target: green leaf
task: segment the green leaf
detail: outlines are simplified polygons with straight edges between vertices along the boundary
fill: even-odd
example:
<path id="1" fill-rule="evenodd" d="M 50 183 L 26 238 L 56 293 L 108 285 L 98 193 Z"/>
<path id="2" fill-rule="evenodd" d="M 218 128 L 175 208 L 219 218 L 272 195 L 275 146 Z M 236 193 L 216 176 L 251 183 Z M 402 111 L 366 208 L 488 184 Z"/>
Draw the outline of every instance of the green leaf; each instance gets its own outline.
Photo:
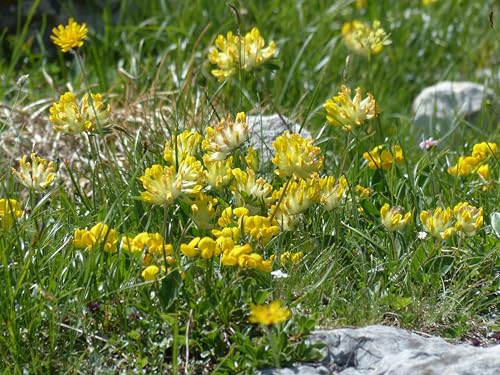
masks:
<path id="1" fill-rule="evenodd" d="M 178 270 L 172 270 L 163 280 L 160 288 L 159 295 L 160 301 L 167 310 L 174 302 L 177 298 L 182 284 L 182 280 Z"/>

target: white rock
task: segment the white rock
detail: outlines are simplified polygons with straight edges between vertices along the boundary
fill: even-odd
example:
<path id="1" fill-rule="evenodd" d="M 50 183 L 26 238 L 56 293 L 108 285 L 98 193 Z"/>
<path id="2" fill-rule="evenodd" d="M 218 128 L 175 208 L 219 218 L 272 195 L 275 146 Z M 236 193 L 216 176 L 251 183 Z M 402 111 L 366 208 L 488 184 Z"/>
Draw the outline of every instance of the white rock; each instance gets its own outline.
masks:
<path id="1" fill-rule="evenodd" d="M 408 331 L 392 327 L 382 326 L 371 326 L 363 328 L 349 328 L 314 332 L 309 339 L 313 342 L 322 341 L 326 346 L 324 350 L 325 359 L 320 363 L 314 364 L 302 364 L 287 368 L 261 371 L 261 375 L 280 375 L 297 374 L 316 375 L 328 373 L 343 375 L 398 375 L 402 374 L 451 375 L 479 374 L 486 375 L 500 374 L 500 345 L 484 348 L 471 346 L 465 344 L 453 345 L 438 337 L 424 337 Z"/>
<path id="2" fill-rule="evenodd" d="M 444 81 L 432 86 L 425 88 L 416 98 L 413 103 L 412 109 L 415 114 L 415 122 L 419 129 L 419 136 L 426 137 L 435 136 L 442 136 L 448 131 L 452 129 L 458 119 L 465 118 L 470 118 L 480 112 L 485 100 L 494 98 L 494 93 L 482 85 L 471 82 L 462 82 Z"/>

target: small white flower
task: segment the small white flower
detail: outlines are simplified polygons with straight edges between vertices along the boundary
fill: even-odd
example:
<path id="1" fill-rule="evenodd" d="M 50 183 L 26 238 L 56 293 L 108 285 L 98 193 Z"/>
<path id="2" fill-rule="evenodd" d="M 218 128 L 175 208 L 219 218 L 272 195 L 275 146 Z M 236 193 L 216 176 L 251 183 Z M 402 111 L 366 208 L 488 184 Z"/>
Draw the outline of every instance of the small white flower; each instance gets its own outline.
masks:
<path id="1" fill-rule="evenodd" d="M 278 279 L 283 278 L 287 278 L 288 276 L 289 275 L 285 273 L 280 270 L 276 270 L 271 272 L 272 277 Z"/>
<path id="2" fill-rule="evenodd" d="M 424 231 L 422 231 L 418 232 L 418 236 L 417 234 L 418 239 L 423 240 L 425 240 L 427 238 L 428 234 L 428 233 Z"/>

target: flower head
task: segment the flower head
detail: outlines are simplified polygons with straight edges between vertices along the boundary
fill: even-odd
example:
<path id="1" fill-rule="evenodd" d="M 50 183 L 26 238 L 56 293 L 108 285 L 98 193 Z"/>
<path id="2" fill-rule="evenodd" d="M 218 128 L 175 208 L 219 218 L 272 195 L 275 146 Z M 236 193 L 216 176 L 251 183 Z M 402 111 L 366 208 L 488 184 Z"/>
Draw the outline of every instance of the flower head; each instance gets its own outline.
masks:
<path id="1" fill-rule="evenodd" d="M 439 144 L 439 140 L 435 140 L 431 137 L 419 143 L 419 148 L 423 150 L 429 150 L 433 148 Z"/>
<path id="2" fill-rule="evenodd" d="M 453 235 L 456 231 L 452 224 L 453 218 L 453 210 L 449 208 L 444 209 L 439 207 L 434 210 L 434 212 L 427 211 L 425 210 L 420 213 L 420 220 L 425 230 L 433 237 L 441 239 L 446 240 Z"/>
<path id="3" fill-rule="evenodd" d="M 366 120 L 370 120 L 378 115 L 379 110 L 375 100 L 372 94 L 368 93 L 366 98 L 362 99 L 361 88 L 356 88 L 356 93 L 353 99 L 351 99 L 351 89 L 343 84 L 338 94 L 325 102 L 323 106 L 327 112 L 327 121 L 332 125 L 341 127 L 344 131 L 350 131 L 355 127 L 363 125 Z"/>
<path id="4" fill-rule="evenodd" d="M 471 236 L 475 234 L 477 230 L 481 228 L 483 224 L 483 208 L 477 208 L 473 206 L 466 202 L 461 202 L 454 207 L 453 211 L 456 219 L 455 228 L 459 231 Z"/>
<path id="5" fill-rule="evenodd" d="M 250 314 L 249 321 L 252 323 L 256 323 L 264 325 L 271 325 L 278 324 L 284 322 L 288 320 L 291 314 L 290 310 L 286 308 L 281 306 L 281 302 L 278 300 L 266 305 L 251 305 L 250 310 Z"/>
<path id="6" fill-rule="evenodd" d="M 209 161 L 224 160 L 230 153 L 241 145 L 248 137 L 248 128 L 245 113 L 241 112 L 236 115 L 235 123 L 229 115 L 226 120 L 222 119 L 214 128 L 210 127 L 206 127 L 206 136 L 202 143 L 203 149 L 207 152 Z"/>
<path id="7" fill-rule="evenodd" d="M 388 203 L 385 203 L 380 210 L 381 221 L 385 228 L 390 231 L 398 231 L 402 230 L 405 226 L 411 222 L 412 215 L 411 212 L 404 213 L 403 208 L 399 207 L 392 207 L 392 209 Z"/>
<path id="8" fill-rule="evenodd" d="M 342 36 L 347 47 L 357 54 L 367 56 L 380 53 L 383 49 L 384 46 L 391 44 L 391 40 L 380 24 L 377 20 L 373 22 L 372 26 L 357 20 L 345 23 L 342 28 Z"/>
<path id="9" fill-rule="evenodd" d="M 249 33 L 245 34 L 242 39 L 231 32 L 227 32 L 227 38 L 219 34 L 215 41 L 215 46 L 210 51 L 208 55 L 210 63 L 217 65 L 218 69 L 214 69 L 210 72 L 221 82 L 236 73 L 241 66 L 241 70 L 249 71 L 273 57 L 277 48 L 275 44 L 272 40 L 266 48 L 265 42 L 257 28 L 253 28 Z"/>
<path id="10" fill-rule="evenodd" d="M 21 217 L 22 213 L 19 202 L 14 199 L 8 199 L 2 198 L 0 201 L 0 226 L 4 231 L 8 231 L 12 226 L 15 219 Z"/>
<path id="11" fill-rule="evenodd" d="M 141 275 L 144 279 L 146 281 L 154 281 L 160 272 L 160 268 L 158 266 L 154 265 L 148 265 L 143 271 Z"/>
<path id="12" fill-rule="evenodd" d="M 89 230 L 83 229 L 76 229 L 74 234 L 73 245 L 76 248 L 87 248 L 87 250 L 92 250 L 96 246 L 103 246 L 104 251 L 112 253 L 117 252 L 118 238 L 118 233 L 115 229 L 109 228 L 108 224 L 98 223 Z"/>
<path id="13" fill-rule="evenodd" d="M 295 178 L 306 178 L 310 177 L 312 173 L 320 171 L 323 166 L 323 157 L 320 148 L 313 146 L 313 140 L 310 138 L 305 138 L 297 134 L 293 134 L 287 131 L 282 135 L 277 137 L 273 143 L 276 153 L 271 162 L 277 166 L 275 173 L 281 177 L 293 176 Z"/>
<path id="14" fill-rule="evenodd" d="M 198 132 L 190 130 L 184 130 L 181 134 L 177 135 L 173 135 L 171 140 L 166 140 L 163 155 L 164 160 L 171 165 L 177 165 L 181 163 L 186 157 L 191 156 L 195 156 L 196 151 L 201 141 L 201 136 Z"/>
<path id="15" fill-rule="evenodd" d="M 478 160 L 478 162 L 482 162 L 489 157 L 497 154 L 497 144 L 495 143 L 487 142 L 484 142 L 476 144 L 473 147 L 472 156 Z"/>
<path id="16" fill-rule="evenodd" d="M 342 175 L 336 182 L 334 176 L 323 176 L 319 181 L 319 187 L 320 191 L 319 196 L 319 201 L 323 206 L 326 211 L 332 210 L 338 207 L 344 201 L 347 194 L 348 187 L 348 183 L 346 178 Z"/>
<path id="17" fill-rule="evenodd" d="M 54 162 L 49 162 L 47 166 L 47 161 L 33 152 L 30 157 L 30 161 L 28 161 L 28 156 L 24 155 L 19 162 L 19 170 L 12 168 L 12 172 L 19 182 L 25 186 L 38 192 L 42 192 L 52 185 L 54 181 L 56 169 L 56 166 Z"/>
<path id="18" fill-rule="evenodd" d="M 246 206 L 250 209 L 254 208 L 255 211 L 262 207 L 267 207 L 271 202 L 273 198 L 272 197 L 273 187 L 262 177 L 256 178 L 256 175 L 254 171 L 250 169 L 244 171 L 239 168 L 232 169 L 232 174 L 234 177 L 234 184 L 232 184 L 231 188 L 235 197 L 235 204 L 238 206 Z"/>
<path id="19" fill-rule="evenodd" d="M 367 161 L 370 169 L 387 169 L 391 168 L 394 163 L 400 164 L 404 161 L 404 157 L 402 149 L 398 144 L 394 146 L 390 149 L 383 145 L 378 145 L 372 150 L 363 154 L 363 158 Z"/>
<path id="20" fill-rule="evenodd" d="M 95 132 L 98 127 L 102 127 L 106 125 L 108 121 L 108 117 L 112 107 L 104 105 L 101 94 L 91 94 L 92 105 L 89 102 L 89 97 L 87 93 L 82 97 L 81 106 L 78 105 L 74 94 L 70 92 L 67 92 L 60 96 L 59 102 L 53 104 L 50 108 L 50 114 L 49 119 L 53 124 L 54 130 L 70 134 L 74 134 L 84 132 Z"/>
<path id="21" fill-rule="evenodd" d="M 85 23 L 81 24 L 76 23 L 73 18 L 69 18 L 68 25 L 59 25 L 55 28 L 53 28 L 51 38 L 54 44 L 60 47 L 62 52 L 67 52 L 71 49 L 82 47 L 85 39 L 88 32 L 88 29 Z"/>

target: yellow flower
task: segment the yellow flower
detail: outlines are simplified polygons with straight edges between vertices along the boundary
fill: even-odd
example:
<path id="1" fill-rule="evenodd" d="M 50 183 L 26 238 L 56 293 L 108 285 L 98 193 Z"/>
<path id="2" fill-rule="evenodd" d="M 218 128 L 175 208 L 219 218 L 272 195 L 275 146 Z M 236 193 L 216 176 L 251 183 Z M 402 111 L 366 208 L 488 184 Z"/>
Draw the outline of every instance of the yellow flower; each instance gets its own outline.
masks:
<path id="1" fill-rule="evenodd" d="M 315 172 L 310 179 L 305 180 L 301 179 L 290 182 L 284 196 L 279 206 L 283 206 L 289 214 L 294 215 L 305 212 L 311 205 L 317 201 L 319 192 L 319 177 Z M 272 194 L 276 201 L 278 201 L 282 195 L 284 187 Z"/>
<path id="2" fill-rule="evenodd" d="M 118 232 L 114 229 L 110 229 L 108 225 L 102 223 L 98 223 L 92 227 L 89 232 L 93 235 L 96 240 L 96 244 L 103 245 L 104 251 L 113 253 L 117 251 L 118 237 Z"/>
<path id="3" fill-rule="evenodd" d="M 234 150 L 247 140 L 248 136 L 248 128 L 245 113 L 241 112 L 236 115 L 236 118 L 234 124 L 230 115 L 226 120 L 222 119 L 214 128 L 210 127 L 206 127 L 206 136 L 202 143 L 203 149 L 208 153 L 208 161 L 223 160 Z"/>
<path id="4" fill-rule="evenodd" d="M 351 89 L 343 84 L 338 94 L 325 102 L 323 106 L 327 112 L 326 118 L 329 123 L 335 126 L 339 126 L 346 131 L 351 131 L 353 127 L 358 127 L 364 124 L 365 121 L 375 118 L 378 114 L 379 110 L 375 100 L 372 94 L 368 93 L 366 98 L 362 99 L 361 88 L 356 88 L 356 93 L 353 99 L 351 99 Z"/>
<path id="5" fill-rule="evenodd" d="M 160 272 L 160 268 L 158 266 L 154 265 L 150 265 L 144 269 L 141 275 L 146 281 L 151 281 L 155 280 L 157 276 Z"/>
<path id="6" fill-rule="evenodd" d="M 195 257 L 200 256 L 205 259 L 209 259 L 213 257 L 221 254 L 223 248 L 222 246 L 218 246 L 215 240 L 209 237 L 205 237 L 201 238 L 200 237 L 196 237 L 187 244 L 181 244 L 180 250 L 185 256 L 190 257 Z"/>
<path id="7" fill-rule="evenodd" d="M 232 207 L 226 207 L 221 214 L 218 220 L 218 225 L 223 228 L 231 225 L 239 225 L 239 219 L 249 214 L 248 208 L 242 207 L 237 207 L 233 209 Z"/>
<path id="8" fill-rule="evenodd" d="M 67 26 L 59 25 L 55 28 L 53 28 L 51 38 L 54 44 L 60 47 L 62 52 L 67 52 L 71 49 L 82 47 L 88 31 L 86 24 L 84 23 L 80 25 L 71 18 L 70 18 Z"/>
<path id="9" fill-rule="evenodd" d="M 251 147 L 248 147 L 247 152 L 245 156 L 245 160 L 249 169 L 256 170 L 260 169 L 259 168 L 259 161 L 260 163 L 259 157 L 255 149 Z"/>
<path id="10" fill-rule="evenodd" d="M 220 189 L 230 183 L 232 176 L 232 167 L 233 157 L 229 156 L 226 160 L 217 160 L 211 161 L 210 156 L 205 154 L 203 157 L 203 161 L 206 169 L 206 182 L 211 188 L 216 189 Z"/>
<path id="11" fill-rule="evenodd" d="M 437 2 L 437 0 L 422 0 L 422 5 L 424 6 L 428 6 L 433 4 Z"/>
<path id="12" fill-rule="evenodd" d="M 344 175 L 340 177 L 336 183 L 334 176 L 323 176 L 319 181 L 319 201 L 323 206 L 326 211 L 332 210 L 338 207 L 344 201 L 347 194 L 348 184 L 347 180 Z"/>
<path id="13" fill-rule="evenodd" d="M 274 56 L 276 49 L 275 43 L 271 41 L 268 47 L 265 47 L 265 41 L 257 28 L 253 28 L 250 32 L 246 34 L 241 41 L 239 36 L 235 36 L 232 32 L 228 32 L 226 38 L 222 35 L 218 35 L 215 41 L 215 46 L 210 51 L 208 55 L 210 63 L 217 65 L 218 69 L 214 69 L 210 72 L 221 82 L 235 74 L 240 68 L 246 71 L 250 71 L 257 66 Z"/>
<path id="14" fill-rule="evenodd" d="M 476 173 L 484 180 L 489 180 L 489 166 L 488 164 L 485 164 L 481 165 L 477 168 Z"/>
<path id="15" fill-rule="evenodd" d="M 14 199 L 8 199 L 2 198 L 0 201 L 0 226 L 5 231 L 9 231 L 13 224 L 15 219 L 21 217 L 22 213 L 19 202 Z"/>
<path id="16" fill-rule="evenodd" d="M 484 161 L 486 159 L 490 156 L 496 155 L 497 153 L 497 144 L 495 143 L 483 142 L 482 143 L 476 144 L 473 146 L 472 157 L 477 159 L 479 163 L 480 162 Z"/>
<path id="17" fill-rule="evenodd" d="M 229 249 L 223 252 L 221 259 L 221 264 L 225 266 L 234 266 L 238 265 L 238 261 L 239 257 L 246 254 L 250 254 L 252 252 L 252 248 L 250 244 L 246 244 L 242 245 L 239 245 L 235 246 L 231 249 Z"/>
<path id="18" fill-rule="evenodd" d="M 456 220 L 455 228 L 459 231 L 471 236 L 475 234 L 477 230 L 483 226 L 483 208 L 477 208 L 473 206 L 466 202 L 461 202 L 455 206 L 453 211 L 455 216 Z"/>
<path id="19" fill-rule="evenodd" d="M 411 222 L 412 216 L 411 212 L 404 213 L 403 208 L 399 207 L 392 207 L 387 203 L 381 207 L 380 211 L 381 221 L 387 230 L 392 231 L 398 231 L 403 230 L 405 226 Z"/>
<path id="20" fill-rule="evenodd" d="M 355 191 L 359 193 L 363 198 L 369 198 L 373 193 L 374 192 L 372 188 L 370 187 L 364 187 L 360 185 L 358 185 L 355 187 Z"/>
<path id="21" fill-rule="evenodd" d="M 201 162 L 197 160 L 192 156 L 187 156 L 179 167 L 179 171 L 177 173 L 175 166 L 163 167 L 160 165 L 156 164 L 146 169 L 145 174 L 139 178 L 143 186 L 146 191 L 141 193 L 141 198 L 147 203 L 159 205 L 169 205 L 173 203 L 176 198 L 197 194 L 202 190 L 204 181 L 204 174 Z"/>
<path id="22" fill-rule="evenodd" d="M 80 108 L 76 101 L 74 94 L 70 92 L 67 92 L 60 96 L 59 102 L 53 104 L 50 108 L 50 114 L 49 119 L 53 124 L 53 129 L 59 131 L 70 134 L 80 133 L 86 131 L 91 132 L 95 132 L 98 126 L 102 127 L 106 125 L 108 121 L 108 117 L 111 110 L 110 106 L 104 106 L 101 94 L 91 94 L 92 105 L 89 104 L 89 97 L 86 93 L 82 99 Z"/>
<path id="23" fill-rule="evenodd" d="M 443 209 L 439 207 L 434 210 L 434 212 L 425 211 L 425 210 L 420 213 L 420 220 L 426 231 L 436 238 L 447 240 L 450 236 L 454 234 L 456 230 L 452 225 L 453 215 L 453 210 L 450 208 Z"/>
<path id="24" fill-rule="evenodd" d="M 454 176 L 467 176 L 474 172 L 479 162 L 477 158 L 470 156 L 460 156 L 457 164 L 448 168 L 448 173 Z"/>
<path id="25" fill-rule="evenodd" d="M 274 301 L 267 305 L 251 305 L 250 310 L 250 314 L 249 321 L 252 323 L 256 323 L 264 325 L 271 325 L 278 324 L 284 322 L 288 320 L 291 314 L 290 310 L 281 306 L 281 301 Z"/>
<path id="26" fill-rule="evenodd" d="M 290 264 L 294 265 L 299 263 L 302 258 L 303 258 L 304 254 L 303 252 L 294 252 L 286 251 L 281 254 L 280 255 L 280 265 L 283 266 L 289 264 Z M 276 258 L 276 254 L 272 254 L 269 259 L 274 262 Z"/>
<path id="27" fill-rule="evenodd" d="M 242 217 L 241 227 L 243 232 L 248 235 L 254 240 L 263 244 L 267 243 L 272 237 L 277 235 L 280 231 L 279 227 L 275 223 L 271 223 L 269 218 L 257 215 L 252 216 L 246 216 Z"/>
<path id="28" fill-rule="evenodd" d="M 195 156 L 197 148 L 201 141 L 201 136 L 198 132 L 190 130 L 186 130 L 179 135 L 173 135 L 171 140 L 166 140 L 164 148 L 163 157 L 165 161 L 172 165 L 176 166 L 180 164 L 189 156 Z"/>
<path id="29" fill-rule="evenodd" d="M 367 161 L 370 169 L 389 169 L 395 163 L 401 164 L 404 160 L 404 157 L 402 149 L 399 145 L 392 146 L 392 150 L 387 149 L 387 147 L 383 145 L 378 145 L 371 151 L 363 153 L 363 158 Z"/>
<path id="30" fill-rule="evenodd" d="M 170 244 L 165 244 L 163 236 L 159 233 L 153 233 L 143 232 L 136 235 L 133 239 L 126 237 L 126 240 L 122 240 L 123 245 L 124 249 L 133 252 L 141 252 L 146 250 L 150 253 L 155 254 L 159 256 L 167 255 L 171 255 L 173 251 L 173 246 Z"/>
<path id="31" fill-rule="evenodd" d="M 270 273 L 272 270 L 272 261 L 268 260 L 264 260 L 260 254 L 254 253 L 249 254 L 244 254 L 238 257 L 238 266 L 241 268 L 251 268 L 256 269 L 260 271 Z"/>
<path id="32" fill-rule="evenodd" d="M 297 134 L 293 134 L 286 131 L 283 135 L 278 136 L 273 143 L 276 153 L 271 162 L 277 166 L 275 173 L 281 177 L 293 176 L 295 178 L 306 178 L 310 177 L 312 173 L 320 171 L 323 166 L 323 157 L 320 148 L 313 146 L 313 140 L 310 138 L 304 138 Z"/>
<path id="33" fill-rule="evenodd" d="M 42 192 L 44 191 L 53 184 L 55 176 L 56 166 L 54 162 L 49 162 L 47 166 L 47 161 L 33 152 L 30 157 L 31 162 L 27 160 L 29 156 L 25 155 L 19 160 L 19 170 L 12 168 L 11 170 L 14 175 L 19 181 L 23 185 L 38 192 Z"/>
<path id="34" fill-rule="evenodd" d="M 204 230 L 208 230 L 212 228 L 215 218 L 215 206 L 217 203 L 217 199 L 210 196 L 202 193 L 198 193 L 191 202 L 191 217 L 195 223 L 200 229 Z"/>
<path id="35" fill-rule="evenodd" d="M 342 28 L 342 36 L 347 47 L 355 53 L 366 56 L 380 53 L 386 45 L 390 45 L 391 41 L 388 35 L 380 25 L 380 22 L 377 20 L 373 22 L 372 26 L 357 20 L 345 23 Z"/>
<path id="36" fill-rule="evenodd" d="M 79 249 L 83 249 L 88 248 L 90 251 L 96 242 L 96 239 L 94 235 L 89 231 L 85 229 L 75 229 L 74 237 L 72 243 L 74 247 Z"/>
<path id="37" fill-rule="evenodd" d="M 267 207 L 271 202 L 273 198 L 272 197 L 273 187 L 262 177 L 256 178 L 255 172 L 249 168 L 246 172 L 241 170 L 240 168 L 232 169 L 232 174 L 234 177 L 234 184 L 230 187 L 235 197 L 235 204 L 238 206 L 246 206 L 254 212 L 263 207 Z"/>

